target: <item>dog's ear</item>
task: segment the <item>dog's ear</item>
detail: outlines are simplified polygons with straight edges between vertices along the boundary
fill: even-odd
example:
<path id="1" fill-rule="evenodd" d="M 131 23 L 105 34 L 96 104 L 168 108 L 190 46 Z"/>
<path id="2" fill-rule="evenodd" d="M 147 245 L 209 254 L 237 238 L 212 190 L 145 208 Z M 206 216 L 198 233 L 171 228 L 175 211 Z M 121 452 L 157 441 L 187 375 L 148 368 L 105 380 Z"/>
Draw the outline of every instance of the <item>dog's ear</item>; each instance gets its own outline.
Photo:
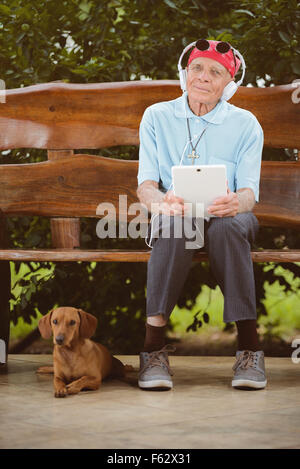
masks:
<path id="1" fill-rule="evenodd" d="M 80 318 L 80 327 L 79 329 L 80 337 L 85 338 L 89 338 L 95 333 L 98 321 L 96 317 L 82 310 L 83 309 L 78 309 L 78 311 Z"/>
<path id="2" fill-rule="evenodd" d="M 44 316 L 39 320 L 38 327 L 42 337 L 45 339 L 49 339 L 50 338 L 52 334 L 51 321 L 52 312 L 55 310 L 53 308 L 48 314 Z"/>

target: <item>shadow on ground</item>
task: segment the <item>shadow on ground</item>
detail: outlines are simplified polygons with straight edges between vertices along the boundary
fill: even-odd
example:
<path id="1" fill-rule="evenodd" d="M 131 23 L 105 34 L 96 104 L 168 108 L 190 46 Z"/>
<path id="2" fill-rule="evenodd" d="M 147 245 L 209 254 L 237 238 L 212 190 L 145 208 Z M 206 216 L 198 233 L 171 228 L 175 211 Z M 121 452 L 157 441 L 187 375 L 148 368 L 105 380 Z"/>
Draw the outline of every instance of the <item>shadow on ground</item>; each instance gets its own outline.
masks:
<path id="1" fill-rule="evenodd" d="M 177 337 L 173 335 L 169 336 L 167 342 L 175 345 L 176 349 L 174 355 L 181 356 L 234 356 L 236 351 L 237 343 L 235 333 L 230 333 L 222 331 L 218 331 L 210 335 L 204 334 L 192 334 L 182 337 Z M 271 357 L 290 357 L 294 350 L 291 346 L 292 340 L 288 342 L 276 337 L 270 337 L 261 339 L 261 349 L 264 350 L 265 355 Z M 52 340 L 46 341 L 39 337 L 29 345 L 21 350 L 18 350 L 18 342 L 11 340 L 9 353 L 38 354 L 51 354 L 53 350 Z M 123 354 L 122 350 L 113 350 L 113 354 Z M 139 354 L 139 349 L 135 354 Z"/>

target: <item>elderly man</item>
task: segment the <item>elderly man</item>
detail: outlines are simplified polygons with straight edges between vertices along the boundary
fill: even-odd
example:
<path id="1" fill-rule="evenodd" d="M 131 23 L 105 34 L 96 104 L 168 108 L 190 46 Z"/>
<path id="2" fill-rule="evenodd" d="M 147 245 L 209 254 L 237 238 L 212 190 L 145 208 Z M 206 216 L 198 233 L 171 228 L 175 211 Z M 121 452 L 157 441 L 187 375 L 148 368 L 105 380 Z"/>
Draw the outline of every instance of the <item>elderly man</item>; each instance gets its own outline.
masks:
<path id="1" fill-rule="evenodd" d="M 260 348 L 256 326 L 256 303 L 254 275 L 250 249 L 259 228 L 258 220 L 251 211 L 259 197 L 259 185 L 263 137 L 262 127 L 252 113 L 228 103 L 221 99 L 225 86 L 233 79 L 241 63 L 231 48 L 225 53 L 219 53 L 217 45 L 221 42 L 201 40 L 209 44 L 206 51 L 195 47 L 190 54 L 187 67 L 186 93 L 174 100 L 154 104 L 146 109 L 140 125 L 140 147 L 137 196 L 150 211 L 155 203 L 159 208 L 159 223 L 168 218 L 172 228 L 175 215 L 184 216 L 185 209 L 184 200 L 175 196 L 172 190 L 168 190 L 171 185 L 171 169 L 173 165 L 191 165 L 190 153 L 197 154 L 199 164 L 226 164 L 228 183 L 227 196 L 217 198 L 208 210 L 214 216 L 204 221 L 205 248 L 208 253 L 211 270 L 224 296 L 224 322 L 236 322 L 238 336 L 238 346 L 232 387 L 264 389 L 266 383 L 264 355 Z M 168 319 L 176 303 L 191 265 L 195 249 L 187 249 L 184 236 L 177 238 L 171 228 L 169 237 L 155 236 L 147 275 L 147 318 L 144 348 L 140 355 L 139 386 L 144 389 L 173 388 L 168 357 L 169 346 L 165 344 L 165 330 Z"/>

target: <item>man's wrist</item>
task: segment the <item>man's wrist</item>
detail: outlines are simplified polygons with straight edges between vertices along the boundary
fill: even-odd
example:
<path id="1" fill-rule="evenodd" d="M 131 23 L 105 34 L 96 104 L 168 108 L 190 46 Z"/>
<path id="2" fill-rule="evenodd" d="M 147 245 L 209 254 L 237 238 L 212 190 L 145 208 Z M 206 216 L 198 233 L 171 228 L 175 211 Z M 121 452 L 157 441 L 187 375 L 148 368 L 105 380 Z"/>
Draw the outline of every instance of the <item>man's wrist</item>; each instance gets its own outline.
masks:
<path id="1" fill-rule="evenodd" d="M 252 189 L 244 189 L 246 190 L 236 192 L 238 201 L 238 213 L 242 213 L 252 211 L 253 207 L 254 207 L 255 203 L 254 193 L 253 193 Z"/>

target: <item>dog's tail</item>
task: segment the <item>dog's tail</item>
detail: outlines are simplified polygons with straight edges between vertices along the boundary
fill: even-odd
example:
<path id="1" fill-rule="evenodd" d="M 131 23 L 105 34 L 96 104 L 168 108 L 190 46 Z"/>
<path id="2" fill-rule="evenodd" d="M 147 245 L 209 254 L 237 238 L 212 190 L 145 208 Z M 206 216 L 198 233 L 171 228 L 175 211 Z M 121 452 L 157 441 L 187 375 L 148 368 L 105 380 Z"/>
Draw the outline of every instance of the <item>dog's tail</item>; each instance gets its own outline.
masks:
<path id="1" fill-rule="evenodd" d="M 130 365 L 124 365 L 120 360 L 115 357 L 112 357 L 112 369 L 111 376 L 114 377 L 123 378 L 126 376 L 126 372 L 128 371 L 132 371 L 135 369 Z"/>

